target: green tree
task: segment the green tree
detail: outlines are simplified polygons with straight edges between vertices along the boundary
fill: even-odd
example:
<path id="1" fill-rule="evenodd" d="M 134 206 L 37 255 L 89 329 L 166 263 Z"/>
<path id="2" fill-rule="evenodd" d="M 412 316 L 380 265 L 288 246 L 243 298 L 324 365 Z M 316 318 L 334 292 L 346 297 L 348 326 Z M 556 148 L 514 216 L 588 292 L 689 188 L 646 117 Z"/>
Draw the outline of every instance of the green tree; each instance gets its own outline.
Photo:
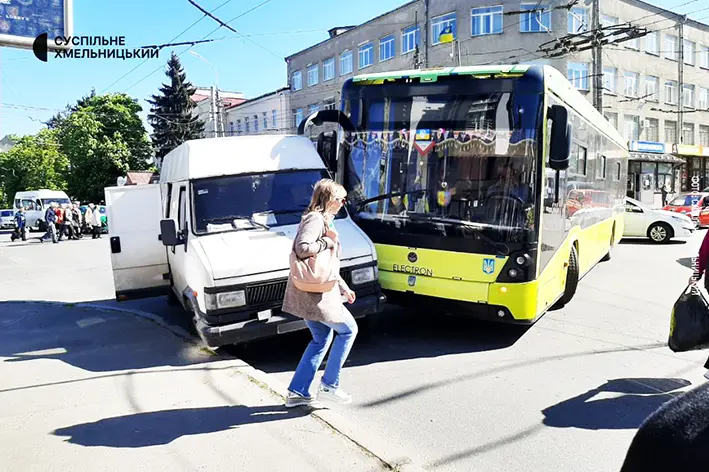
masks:
<path id="1" fill-rule="evenodd" d="M 16 145 L 6 152 L 0 154 L 0 184 L 2 184 L 4 205 L 8 205 L 14 197 L 15 193 L 19 191 L 44 189 L 59 190 L 67 190 L 68 160 L 61 150 L 56 131 L 45 129 L 34 135 L 16 137 Z"/>
<path id="2" fill-rule="evenodd" d="M 150 100 L 145 100 L 152 105 L 147 119 L 153 128 L 152 140 L 155 150 L 156 158 L 161 162 L 163 157 L 172 150 L 187 140 L 203 138 L 205 123 L 192 113 L 197 104 L 191 98 L 196 90 L 187 79 L 178 57 L 173 53 L 167 64 L 168 68 L 165 73 L 169 80 L 169 84 L 162 84 L 157 95 L 152 95 Z"/>
<path id="3" fill-rule="evenodd" d="M 117 177 L 125 175 L 128 170 L 147 170 L 151 168 L 152 146 L 148 135 L 138 114 L 143 109 L 136 100 L 125 94 L 116 94 L 96 95 L 92 90 L 91 94 L 80 99 L 67 115 L 57 118 L 56 123 L 59 142 L 70 163 L 69 189 L 71 194 L 82 201 L 91 201 L 97 203 L 104 199 L 104 187 L 115 185 Z"/>

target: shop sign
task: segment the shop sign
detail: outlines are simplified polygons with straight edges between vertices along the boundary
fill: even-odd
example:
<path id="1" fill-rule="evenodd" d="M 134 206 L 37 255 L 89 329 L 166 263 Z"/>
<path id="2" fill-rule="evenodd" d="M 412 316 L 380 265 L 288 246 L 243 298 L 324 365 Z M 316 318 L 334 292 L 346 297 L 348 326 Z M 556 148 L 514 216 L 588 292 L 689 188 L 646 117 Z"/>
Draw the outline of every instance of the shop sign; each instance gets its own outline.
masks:
<path id="1" fill-rule="evenodd" d="M 694 145 L 674 144 L 673 147 L 673 153 L 676 154 L 691 156 L 705 156 L 709 157 L 709 147 L 705 146 Z"/>
<path id="2" fill-rule="evenodd" d="M 665 143 L 656 142 L 640 141 L 630 141 L 630 151 L 638 152 L 657 153 L 666 153 L 666 148 Z"/>

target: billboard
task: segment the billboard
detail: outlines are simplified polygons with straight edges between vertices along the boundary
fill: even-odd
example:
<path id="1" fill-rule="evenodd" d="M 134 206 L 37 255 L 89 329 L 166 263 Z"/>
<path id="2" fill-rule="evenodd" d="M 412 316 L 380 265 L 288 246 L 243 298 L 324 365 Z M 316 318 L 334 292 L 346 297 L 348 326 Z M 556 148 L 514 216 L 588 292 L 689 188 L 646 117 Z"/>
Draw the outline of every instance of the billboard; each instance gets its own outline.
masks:
<path id="1" fill-rule="evenodd" d="M 0 46 L 7 46 L 21 48 L 32 49 L 35 38 L 43 33 L 47 33 L 48 37 L 47 42 L 48 49 L 53 50 L 67 49 L 69 47 L 63 43 L 60 47 L 55 44 L 54 38 L 61 36 L 68 37 L 73 35 L 73 0 L 0 0 Z"/>

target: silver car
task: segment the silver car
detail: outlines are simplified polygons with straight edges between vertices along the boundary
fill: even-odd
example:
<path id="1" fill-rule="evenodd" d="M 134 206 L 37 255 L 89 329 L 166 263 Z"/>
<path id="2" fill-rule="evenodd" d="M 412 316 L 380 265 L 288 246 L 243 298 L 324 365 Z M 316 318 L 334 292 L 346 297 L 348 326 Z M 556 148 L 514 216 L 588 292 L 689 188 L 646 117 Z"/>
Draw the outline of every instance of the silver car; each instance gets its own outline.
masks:
<path id="1" fill-rule="evenodd" d="M 14 229 L 15 226 L 14 219 L 15 210 L 9 209 L 2 209 L 0 212 L 0 229 Z"/>

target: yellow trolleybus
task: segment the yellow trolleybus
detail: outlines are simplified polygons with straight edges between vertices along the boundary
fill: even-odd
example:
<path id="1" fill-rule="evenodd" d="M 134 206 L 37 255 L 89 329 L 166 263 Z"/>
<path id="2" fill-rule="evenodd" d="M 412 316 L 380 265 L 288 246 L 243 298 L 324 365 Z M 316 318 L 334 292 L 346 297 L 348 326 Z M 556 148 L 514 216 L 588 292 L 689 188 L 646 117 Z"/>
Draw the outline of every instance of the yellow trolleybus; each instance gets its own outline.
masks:
<path id="1" fill-rule="evenodd" d="M 349 192 L 347 211 L 376 245 L 380 281 L 390 301 L 419 306 L 431 302 L 434 308 L 512 323 L 532 323 L 550 308 L 564 306 L 573 298 L 579 280 L 600 261 L 610 259 L 612 249 L 623 233 L 628 148 L 622 136 L 557 69 L 549 66 L 512 65 L 461 67 L 375 73 L 353 77 L 343 84 L 340 110 L 316 111 L 300 124 L 298 132 L 302 135 L 311 124 L 339 123 L 338 130 L 321 132 L 316 145 L 324 160 Z"/>

